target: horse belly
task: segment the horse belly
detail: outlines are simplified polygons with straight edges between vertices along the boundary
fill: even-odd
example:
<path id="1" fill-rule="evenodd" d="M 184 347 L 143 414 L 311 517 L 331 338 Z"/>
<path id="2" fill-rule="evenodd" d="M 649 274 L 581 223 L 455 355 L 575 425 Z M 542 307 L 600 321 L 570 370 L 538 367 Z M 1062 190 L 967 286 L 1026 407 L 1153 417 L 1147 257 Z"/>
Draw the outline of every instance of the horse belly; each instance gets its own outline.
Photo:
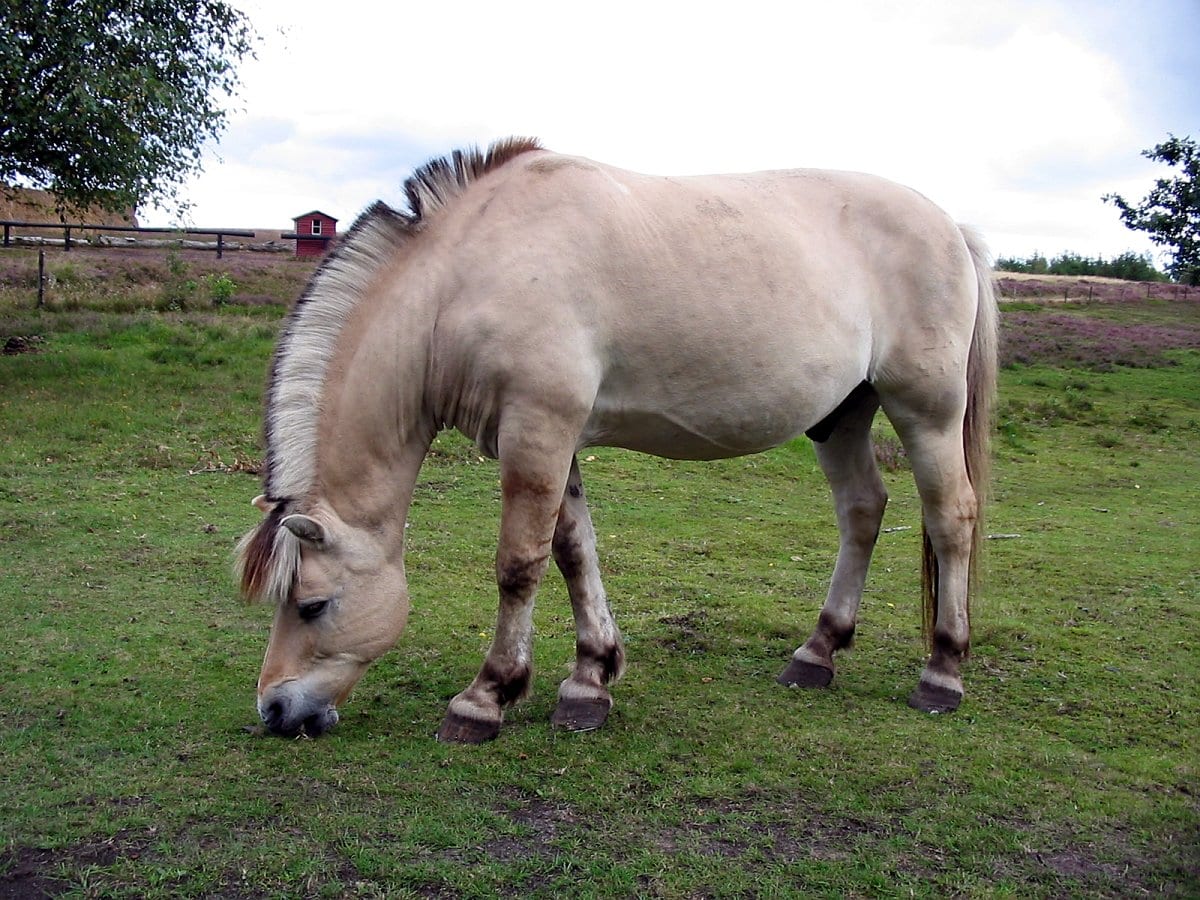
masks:
<path id="1" fill-rule="evenodd" d="M 672 398 L 673 402 L 653 402 L 669 399 L 625 392 L 600 392 L 580 442 L 580 446 L 614 446 L 667 458 L 702 460 L 728 458 L 756 453 L 778 445 L 798 435 L 821 418 L 821 409 L 796 392 L 774 390 L 770 387 L 746 383 L 726 392 L 697 391 L 686 399 Z M 830 392 L 817 387 L 812 392 L 821 397 Z"/>

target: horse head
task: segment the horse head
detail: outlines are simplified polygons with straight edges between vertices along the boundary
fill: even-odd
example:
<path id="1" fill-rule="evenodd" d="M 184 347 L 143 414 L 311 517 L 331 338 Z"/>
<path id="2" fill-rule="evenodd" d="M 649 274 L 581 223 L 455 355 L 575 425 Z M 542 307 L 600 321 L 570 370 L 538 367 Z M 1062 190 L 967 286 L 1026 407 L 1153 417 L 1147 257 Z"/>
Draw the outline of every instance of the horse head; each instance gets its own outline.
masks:
<path id="1" fill-rule="evenodd" d="M 249 600 L 273 600 L 276 606 L 270 638 L 257 687 L 257 708 L 264 723 L 272 733 L 287 736 L 322 734 L 338 722 L 338 709 L 371 663 L 394 645 L 405 627 L 409 606 L 402 556 L 388 551 L 392 544 L 379 529 L 350 526 L 323 504 L 315 504 L 302 512 L 291 512 L 285 504 L 259 498 L 254 502 L 267 516 L 243 541 L 240 562 L 243 593 Z"/>

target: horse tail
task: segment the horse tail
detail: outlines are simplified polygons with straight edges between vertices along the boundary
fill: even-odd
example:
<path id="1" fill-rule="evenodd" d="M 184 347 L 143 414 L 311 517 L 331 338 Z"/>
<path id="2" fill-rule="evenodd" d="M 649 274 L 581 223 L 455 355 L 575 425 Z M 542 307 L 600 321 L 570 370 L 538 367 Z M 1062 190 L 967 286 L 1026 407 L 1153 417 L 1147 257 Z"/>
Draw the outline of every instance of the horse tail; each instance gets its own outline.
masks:
<path id="1" fill-rule="evenodd" d="M 992 417 L 997 385 L 999 315 L 993 283 L 990 259 L 982 237 L 970 227 L 959 226 L 970 254 L 977 282 L 977 304 L 973 333 L 968 355 L 966 376 L 967 402 L 963 423 L 963 447 L 967 473 L 975 495 L 977 510 L 972 533 L 968 595 L 968 615 L 971 597 L 977 593 L 979 581 L 978 565 L 984 537 L 984 512 L 990 482 Z M 938 565 L 931 543 L 923 527 L 922 576 L 923 610 L 923 629 L 927 643 L 932 644 L 937 607 Z"/>

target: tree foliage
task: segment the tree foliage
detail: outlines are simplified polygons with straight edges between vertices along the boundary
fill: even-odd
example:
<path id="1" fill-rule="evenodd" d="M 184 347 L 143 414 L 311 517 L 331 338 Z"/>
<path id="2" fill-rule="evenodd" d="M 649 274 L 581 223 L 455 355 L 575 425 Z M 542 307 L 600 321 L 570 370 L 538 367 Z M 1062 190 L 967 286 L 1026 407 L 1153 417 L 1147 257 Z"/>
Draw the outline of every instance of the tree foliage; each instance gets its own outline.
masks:
<path id="1" fill-rule="evenodd" d="M 1171 178 L 1159 178 L 1150 192 L 1135 206 L 1116 193 L 1105 195 L 1103 199 L 1119 208 L 1123 223 L 1131 229 L 1146 232 L 1153 242 L 1168 249 L 1173 256 L 1167 268 L 1174 280 L 1193 285 L 1200 284 L 1200 146 L 1192 138 L 1169 135 L 1169 140 L 1141 153 L 1147 158 L 1179 169 L 1179 174 Z"/>
<path id="2" fill-rule="evenodd" d="M 245 16 L 221 0 L 0 0 L 0 181 L 51 190 L 62 206 L 97 206 L 116 211 L 147 202 L 179 209 L 178 189 L 187 177 L 200 169 L 202 146 L 224 130 L 228 110 L 222 105 L 239 87 L 235 65 L 253 52 L 257 36 Z"/>
<path id="3" fill-rule="evenodd" d="M 1101 256 L 1093 258 L 1069 252 L 1063 253 L 1049 260 L 1043 255 L 1036 252 L 1027 258 L 1001 257 L 996 260 L 995 267 L 998 271 L 1067 276 L 1099 276 L 1134 281 L 1165 281 L 1167 276 L 1155 269 L 1150 255 L 1127 251 L 1108 261 Z"/>

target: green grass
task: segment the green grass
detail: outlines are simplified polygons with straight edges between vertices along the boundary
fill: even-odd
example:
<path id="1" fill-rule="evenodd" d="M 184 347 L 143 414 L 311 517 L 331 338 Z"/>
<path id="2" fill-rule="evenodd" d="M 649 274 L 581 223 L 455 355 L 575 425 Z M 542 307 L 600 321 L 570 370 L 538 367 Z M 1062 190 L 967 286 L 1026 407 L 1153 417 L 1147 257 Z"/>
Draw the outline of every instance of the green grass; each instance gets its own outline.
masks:
<path id="1" fill-rule="evenodd" d="M 441 746 L 432 740 L 447 701 L 475 675 L 496 616 L 491 569 L 500 500 L 496 469 L 456 435 L 443 435 L 422 472 L 410 529 L 408 567 L 414 611 L 402 643 L 363 678 L 334 733 L 318 740 L 272 740 L 247 729 L 270 611 L 238 605 L 228 570 L 234 541 L 253 523 L 261 389 L 278 316 L 228 308 L 204 314 L 0 311 L 0 334 L 44 335 L 37 352 L 0 357 L 0 582 L 9 632 L 0 646 L 0 892 L 101 896 L 1026 896 L 1193 894 L 1199 873 L 1197 792 L 1200 493 L 1194 454 L 1200 431 L 1200 352 L 1175 352 L 1172 367 L 1098 372 L 1037 366 L 1004 371 L 994 493 L 985 573 L 963 706 L 954 716 L 925 717 L 904 706 L 923 661 L 917 598 L 918 505 L 904 465 L 885 473 L 892 499 L 856 641 L 829 691 L 787 691 L 772 680 L 815 621 L 837 545 L 827 488 L 805 440 L 747 459 L 692 465 L 597 448 L 582 462 L 611 597 L 631 662 L 607 726 L 589 735 L 555 733 L 548 724 L 557 685 L 570 663 L 574 636 L 562 579 L 549 575 L 539 598 L 534 696 L 510 713 L 500 739 L 482 747 Z"/>

